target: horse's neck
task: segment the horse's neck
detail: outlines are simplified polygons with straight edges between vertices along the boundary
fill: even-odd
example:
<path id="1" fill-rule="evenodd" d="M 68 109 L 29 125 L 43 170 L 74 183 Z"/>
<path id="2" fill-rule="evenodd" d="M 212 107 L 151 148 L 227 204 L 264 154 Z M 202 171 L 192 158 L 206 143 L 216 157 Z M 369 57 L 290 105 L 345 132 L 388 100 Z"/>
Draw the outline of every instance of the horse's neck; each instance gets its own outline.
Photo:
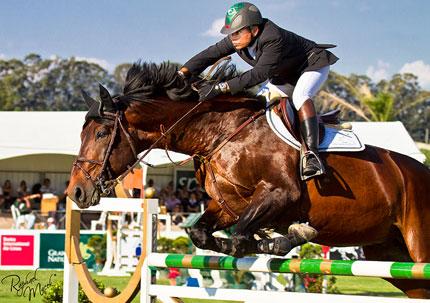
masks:
<path id="1" fill-rule="evenodd" d="M 170 137 L 169 148 L 174 151 L 180 152 L 192 155 L 192 154 L 207 155 L 219 145 L 225 137 L 234 132 L 237 126 L 237 111 L 225 112 L 208 112 L 200 115 L 196 115 L 185 124 L 180 126 Z"/>
<path id="2" fill-rule="evenodd" d="M 156 148 L 163 148 L 167 147 L 169 150 L 192 155 L 195 154 L 205 155 L 216 148 L 222 141 L 225 137 L 234 132 L 237 127 L 249 116 L 255 111 L 252 109 L 228 102 L 215 103 L 215 102 L 206 102 L 193 111 L 190 116 L 173 128 L 171 132 L 166 135 L 166 140 L 162 140 L 157 144 Z M 167 102 L 161 102 L 156 105 L 135 104 L 128 113 L 130 117 L 135 117 L 133 122 L 138 128 L 146 133 L 145 139 L 154 142 L 161 136 L 160 126 L 167 130 L 180 119 L 198 103 L 192 102 Z"/>

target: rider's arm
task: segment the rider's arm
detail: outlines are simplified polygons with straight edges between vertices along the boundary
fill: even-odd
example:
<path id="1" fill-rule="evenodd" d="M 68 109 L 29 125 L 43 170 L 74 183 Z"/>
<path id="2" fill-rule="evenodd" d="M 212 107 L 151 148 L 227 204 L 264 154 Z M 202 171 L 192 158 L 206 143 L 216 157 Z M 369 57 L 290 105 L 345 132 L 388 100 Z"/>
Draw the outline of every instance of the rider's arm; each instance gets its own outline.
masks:
<path id="1" fill-rule="evenodd" d="M 239 76 L 227 81 L 229 87 L 232 94 L 234 94 L 246 88 L 249 88 L 259 83 L 263 82 L 272 77 L 281 60 L 283 54 L 282 50 L 284 46 L 281 39 L 275 39 L 265 43 L 262 50 L 262 54 L 258 60 L 257 64 L 250 70 L 244 73 Z"/>
<path id="2" fill-rule="evenodd" d="M 209 47 L 193 57 L 187 62 L 184 65 L 180 70 L 188 72 L 191 74 L 199 74 L 205 70 L 209 66 L 215 63 L 219 59 L 223 57 L 234 53 L 235 51 L 234 47 L 232 43 L 228 37 L 226 37 L 214 45 Z"/>

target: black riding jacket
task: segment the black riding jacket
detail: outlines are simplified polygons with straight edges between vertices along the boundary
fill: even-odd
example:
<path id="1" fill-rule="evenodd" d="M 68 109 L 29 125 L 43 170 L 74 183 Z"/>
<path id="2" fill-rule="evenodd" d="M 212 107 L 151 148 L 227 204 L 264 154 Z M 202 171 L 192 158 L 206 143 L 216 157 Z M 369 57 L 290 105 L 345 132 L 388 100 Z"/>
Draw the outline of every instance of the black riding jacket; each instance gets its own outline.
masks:
<path id="1" fill-rule="evenodd" d="M 260 32 L 251 45 L 255 52 L 255 59 L 251 57 L 247 48 L 236 50 L 228 36 L 217 43 L 209 47 L 193 57 L 183 65 L 193 74 L 199 74 L 209 66 L 215 63 L 218 59 L 236 52 L 245 61 L 253 67 L 252 69 L 239 76 L 227 81 L 232 94 L 239 92 L 243 89 L 251 87 L 268 79 L 274 84 L 280 85 L 285 84 L 295 85 L 298 79 L 303 72 L 317 70 L 325 66 L 334 64 L 338 59 L 336 56 L 326 49 L 335 46 L 329 45 L 320 45 L 294 33 L 281 28 L 268 19 L 264 19 L 263 23 L 260 27 Z"/>

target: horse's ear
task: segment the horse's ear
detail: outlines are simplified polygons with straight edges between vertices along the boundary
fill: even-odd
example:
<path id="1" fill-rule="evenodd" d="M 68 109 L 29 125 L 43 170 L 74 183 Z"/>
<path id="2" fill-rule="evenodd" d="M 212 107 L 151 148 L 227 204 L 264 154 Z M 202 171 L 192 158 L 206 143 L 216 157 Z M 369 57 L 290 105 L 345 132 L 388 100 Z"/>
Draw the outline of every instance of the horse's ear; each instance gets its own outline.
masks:
<path id="1" fill-rule="evenodd" d="M 90 109 L 94 106 L 92 105 L 99 103 L 91 97 L 82 89 L 81 90 L 81 94 L 89 109 Z"/>
<path id="2" fill-rule="evenodd" d="M 102 116 L 103 114 L 103 112 L 115 112 L 116 109 L 115 106 L 114 102 L 110 94 L 106 88 L 103 85 L 99 84 L 100 96 L 101 102 L 99 110 L 100 115 Z"/>
<path id="3" fill-rule="evenodd" d="M 101 105 L 100 105 L 101 103 L 93 99 L 94 102 L 89 109 L 85 117 L 86 122 L 87 121 L 91 119 L 96 119 L 101 117 L 99 111 Z"/>

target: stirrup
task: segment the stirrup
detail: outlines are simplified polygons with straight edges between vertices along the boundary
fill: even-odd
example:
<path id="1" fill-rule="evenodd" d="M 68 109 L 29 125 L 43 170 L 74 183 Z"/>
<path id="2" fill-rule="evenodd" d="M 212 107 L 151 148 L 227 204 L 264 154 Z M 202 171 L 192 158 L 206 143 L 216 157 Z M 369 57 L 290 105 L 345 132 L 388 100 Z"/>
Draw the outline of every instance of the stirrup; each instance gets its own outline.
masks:
<path id="1" fill-rule="evenodd" d="M 321 175 L 325 174 L 325 170 L 324 166 L 319 157 L 316 153 L 310 150 L 306 151 L 302 148 L 300 154 L 300 176 L 302 181 L 305 181 L 311 178 Z M 319 168 L 314 174 L 306 176 L 303 174 L 303 170 L 306 165 L 306 160 L 307 162 L 308 157 L 313 157 L 317 160 Z"/>

